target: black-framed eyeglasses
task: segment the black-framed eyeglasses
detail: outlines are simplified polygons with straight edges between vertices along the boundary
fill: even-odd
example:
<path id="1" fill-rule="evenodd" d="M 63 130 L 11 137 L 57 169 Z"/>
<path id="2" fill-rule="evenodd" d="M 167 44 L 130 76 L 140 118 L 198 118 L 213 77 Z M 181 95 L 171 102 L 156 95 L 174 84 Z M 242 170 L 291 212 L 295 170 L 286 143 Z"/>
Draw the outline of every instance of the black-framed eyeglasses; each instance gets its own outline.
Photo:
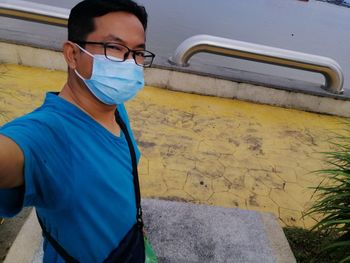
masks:
<path id="1" fill-rule="evenodd" d="M 155 56 L 152 52 L 145 50 L 142 49 L 132 50 L 126 46 L 115 42 L 102 42 L 80 41 L 75 41 L 75 43 L 84 45 L 87 44 L 100 45 L 104 47 L 104 54 L 106 58 L 112 61 L 117 62 L 124 62 L 128 58 L 130 53 L 131 53 L 134 60 L 137 65 L 144 67 L 151 67 L 152 64 Z"/>

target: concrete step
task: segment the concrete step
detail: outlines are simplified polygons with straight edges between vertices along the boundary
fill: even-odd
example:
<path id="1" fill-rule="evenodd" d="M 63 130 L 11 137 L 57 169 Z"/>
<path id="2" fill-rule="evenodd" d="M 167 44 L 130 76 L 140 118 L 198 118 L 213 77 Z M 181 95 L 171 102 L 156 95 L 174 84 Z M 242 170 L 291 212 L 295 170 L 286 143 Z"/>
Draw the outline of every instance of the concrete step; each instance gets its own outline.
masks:
<path id="1" fill-rule="evenodd" d="M 199 262 L 203 263 L 207 262 L 264 263 L 292 263 L 296 262 L 281 228 L 273 214 L 238 209 L 179 202 L 150 199 L 143 199 L 143 205 L 145 226 L 150 241 L 159 258 L 159 262 L 182 262 L 186 263 Z M 13 244 L 4 263 L 14 263 L 41 262 L 42 257 L 40 229 L 33 211 Z"/>

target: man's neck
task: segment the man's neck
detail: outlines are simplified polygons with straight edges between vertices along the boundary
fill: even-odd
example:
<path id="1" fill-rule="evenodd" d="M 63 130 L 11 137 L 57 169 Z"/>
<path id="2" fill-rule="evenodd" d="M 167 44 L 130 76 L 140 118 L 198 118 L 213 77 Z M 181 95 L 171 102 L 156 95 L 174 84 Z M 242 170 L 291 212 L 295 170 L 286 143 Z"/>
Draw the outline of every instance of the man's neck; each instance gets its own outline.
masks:
<path id="1" fill-rule="evenodd" d="M 107 128 L 106 126 L 111 126 L 115 121 L 114 113 L 115 113 L 116 106 L 112 105 L 106 105 L 97 100 L 92 93 L 88 91 L 86 87 L 82 87 L 77 83 L 73 80 L 69 80 L 64 86 L 62 90 L 59 95 L 61 97 L 79 108 L 94 119 L 96 121 Z"/>

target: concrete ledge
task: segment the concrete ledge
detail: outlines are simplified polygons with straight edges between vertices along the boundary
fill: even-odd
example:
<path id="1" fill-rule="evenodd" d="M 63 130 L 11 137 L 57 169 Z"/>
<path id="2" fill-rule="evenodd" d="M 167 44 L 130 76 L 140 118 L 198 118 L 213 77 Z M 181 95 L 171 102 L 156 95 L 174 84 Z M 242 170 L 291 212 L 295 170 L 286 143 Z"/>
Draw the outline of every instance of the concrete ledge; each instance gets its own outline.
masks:
<path id="1" fill-rule="evenodd" d="M 56 70 L 66 71 L 67 65 L 65 61 L 61 52 L 49 50 L 20 45 L 5 43 L 0 41 L 0 63 L 16 64 L 34 67 L 47 68 L 47 69 Z"/>
<path id="2" fill-rule="evenodd" d="M 296 91 L 280 89 L 245 83 L 240 83 L 228 80 L 206 76 L 202 76 L 188 73 L 165 69 L 157 68 L 151 68 L 146 70 L 146 81 L 147 85 L 165 88 L 171 90 L 219 97 L 235 99 L 262 104 L 267 104 L 281 107 L 298 109 L 305 111 L 327 114 L 348 117 L 350 117 L 350 99 L 335 97 L 327 97 L 323 95 L 316 95 L 301 93 Z"/>
<path id="3" fill-rule="evenodd" d="M 199 74 L 177 71 L 180 69 L 158 68 L 151 68 L 145 70 L 145 79 L 147 85 L 178 91 L 233 99 L 237 99 L 256 103 L 267 104 L 281 107 L 298 109 L 300 110 L 347 117 L 350 117 L 350 98 L 331 95 L 327 95 L 323 92 L 317 92 L 313 91 L 309 93 L 301 92 L 297 90 L 283 88 L 269 87 L 235 81 L 216 77 L 209 74 Z M 19 45 L 0 42 L 0 63 L 8 63 L 65 71 L 67 67 L 61 52 Z"/>
<path id="4" fill-rule="evenodd" d="M 160 262 L 199 262 L 203 263 L 208 262 L 212 263 L 221 262 L 250 263 L 292 263 L 296 262 L 281 228 L 272 214 L 243 210 L 185 203 L 150 199 L 143 199 L 143 205 L 145 226 L 149 239 L 157 254 Z M 27 263 L 31 262 L 38 263 L 42 261 L 41 240 L 41 231 L 33 211 L 20 232 L 4 263 Z"/>
<path id="5" fill-rule="evenodd" d="M 149 238 L 159 258 L 159 262 L 206 262 L 210 263 L 223 262 L 248 263 L 266 263 L 271 262 L 282 263 L 294 263 L 296 262 L 281 228 L 278 224 L 276 218 L 271 214 L 245 210 L 193 204 L 168 201 L 154 200 L 143 200 L 144 217 L 146 229 L 149 234 Z"/>
<path id="6" fill-rule="evenodd" d="M 38 224 L 34 209 L 33 210 L 26 221 L 18 235 L 15 241 L 11 247 L 5 259 L 4 263 L 31 263 L 37 251 L 40 247 L 41 241 L 42 239 L 40 226 Z"/>
<path id="7" fill-rule="evenodd" d="M 269 213 L 261 213 L 262 224 L 264 225 L 266 235 L 270 245 L 271 250 L 275 257 L 276 262 L 283 263 L 295 262 L 294 256 L 291 250 L 288 242 L 285 236 L 283 231 L 277 221 L 274 215 Z"/>

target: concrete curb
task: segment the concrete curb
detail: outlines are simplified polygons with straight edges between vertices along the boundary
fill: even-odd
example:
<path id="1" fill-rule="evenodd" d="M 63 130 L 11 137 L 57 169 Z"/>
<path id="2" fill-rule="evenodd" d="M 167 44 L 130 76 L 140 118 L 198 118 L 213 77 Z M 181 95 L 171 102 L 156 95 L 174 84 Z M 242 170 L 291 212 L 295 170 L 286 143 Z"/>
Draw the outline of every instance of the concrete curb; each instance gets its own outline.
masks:
<path id="1" fill-rule="evenodd" d="M 145 69 L 145 79 L 147 85 L 163 88 L 176 91 L 234 99 L 288 108 L 292 108 L 307 111 L 346 117 L 350 117 L 350 99 L 334 96 L 328 97 L 321 93 L 306 94 L 292 89 L 281 89 L 256 85 L 228 80 L 211 76 L 205 76 L 192 73 L 181 72 L 174 69 L 156 68 Z M 0 63 L 16 64 L 34 67 L 39 67 L 48 69 L 65 71 L 67 68 L 65 60 L 60 52 L 25 46 L 0 42 Z"/>
<path id="2" fill-rule="evenodd" d="M 67 65 L 65 61 L 61 52 L 43 49 L 26 46 L 1 42 L 0 43 L 0 63 L 15 64 L 34 67 L 45 68 L 52 70 L 59 70 L 64 71 L 67 69 Z"/>
<path id="3" fill-rule="evenodd" d="M 269 213 L 261 213 L 261 218 L 264 226 L 266 230 L 267 237 L 270 243 L 270 246 L 276 258 L 276 263 L 296 263 L 296 261 L 288 242 L 285 236 L 283 231 L 277 221 L 274 215 Z"/>
<path id="4" fill-rule="evenodd" d="M 169 90 L 213 96 L 247 101 L 261 104 L 265 104 L 287 108 L 292 108 L 312 112 L 348 117 L 350 117 L 350 100 L 341 100 L 337 98 L 327 97 L 308 94 L 287 90 L 272 88 L 250 84 L 242 83 L 216 78 L 191 74 L 187 73 L 156 68 L 146 70 L 146 81 L 147 85 L 152 86 L 169 89 Z"/>
<path id="5" fill-rule="evenodd" d="M 42 238 L 41 230 L 36 217 L 35 210 L 33 210 L 27 219 L 10 249 L 5 259 L 4 263 L 31 263 L 34 257 L 36 252 L 40 246 Z"/>

